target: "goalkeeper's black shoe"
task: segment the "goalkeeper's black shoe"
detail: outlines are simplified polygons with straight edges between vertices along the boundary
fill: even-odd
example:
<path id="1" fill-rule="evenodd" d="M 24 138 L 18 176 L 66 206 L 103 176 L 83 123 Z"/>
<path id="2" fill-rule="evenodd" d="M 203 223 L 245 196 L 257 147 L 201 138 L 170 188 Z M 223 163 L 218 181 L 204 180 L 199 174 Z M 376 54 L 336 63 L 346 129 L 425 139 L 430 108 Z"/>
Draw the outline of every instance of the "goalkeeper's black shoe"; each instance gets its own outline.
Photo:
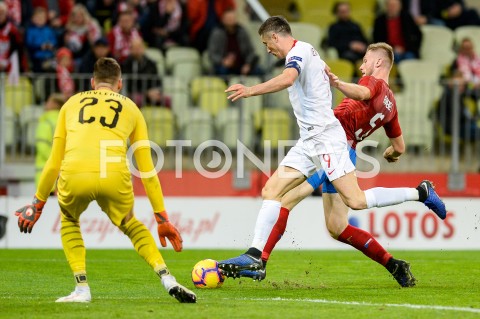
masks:
<path id="1" fill-rule="evenodd" d="M 389 268 L 389 270 L 398 283 L 403 287 L 412 287 L 416 285 L 416 280 L 410 270 L 410 265 L 407 261 L 392 258 L 388 263 L 392 263 Z"/>
<path id="2" fill-rule="evenodd" d="M 261 258 L 257 258 L 249 254 L 243 254 L 239 256 L 218 262 L 218 268 L 221 269 L 223 274 L 227 277 L 231 277 L 236 278 L 241 276 L 240 272 L 246 270 L 257 271 L 263 269 L 263 263 Z"/>
<path id="3" fill-rule="evenodd" d="M 161 277 L 161 281 L 163 285 L 170 295 L 175 298 L 182 303 L 196 303 L 196 295 L 190 290 L 176 282 L 176 278 L 171 275 L 165 275 Z"/>
<path id="4" fill-rule="evenodd" d="M 179 284 L 178 285 L 171 288 L 168 292 L 168 293 L 182 303 L 196 303 L 196 295 L 190 290 Z"/>

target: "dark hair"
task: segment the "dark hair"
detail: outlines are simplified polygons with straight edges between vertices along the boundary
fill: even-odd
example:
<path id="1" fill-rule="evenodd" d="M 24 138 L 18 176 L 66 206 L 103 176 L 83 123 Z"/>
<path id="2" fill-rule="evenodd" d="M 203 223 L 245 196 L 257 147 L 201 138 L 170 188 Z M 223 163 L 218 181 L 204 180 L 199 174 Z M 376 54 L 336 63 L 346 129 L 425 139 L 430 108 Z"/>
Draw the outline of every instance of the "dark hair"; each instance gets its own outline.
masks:
<path id="1" fill-rule="evenodd" d="M 276 33 L 281 33 L 285 34 L 292 35 L 291 29 L 289 24 L 287 20 L 282 16 L 272 16 L 265 21 L 263 22 L 258 31 L 259 36 L 263 36 L 267 33 L 273 32 Z"/>
<path id="2" fill-rule="evenodd" d="M 121 70 L 120 66 L 116 60 L 112 58 L 104 57 L 103 58 L 99 58 L 96 62 L 94 66 L 94 71 L 93 75 L 94 79 L 98 82 L 104 82 L 108 83 L 113 84 L 120 79 L 121 75 Z"/>
<path id="3" fill-rule="evenodd" d="M 33 18 L 33 15 L 40 13 L 48 13 L 48 11 L 45 7 L 39 6 L 35 7 L 34 7 L 32 15 Z"/>
<path id="4" fill-rule="evenodd" d="M 334 5 L 332 9 L 332 14 L 336 15 L 339 7 L 342 5 L 348 5 L 350 8 L 350 3 L 347 1 L 337 1 Z"/>

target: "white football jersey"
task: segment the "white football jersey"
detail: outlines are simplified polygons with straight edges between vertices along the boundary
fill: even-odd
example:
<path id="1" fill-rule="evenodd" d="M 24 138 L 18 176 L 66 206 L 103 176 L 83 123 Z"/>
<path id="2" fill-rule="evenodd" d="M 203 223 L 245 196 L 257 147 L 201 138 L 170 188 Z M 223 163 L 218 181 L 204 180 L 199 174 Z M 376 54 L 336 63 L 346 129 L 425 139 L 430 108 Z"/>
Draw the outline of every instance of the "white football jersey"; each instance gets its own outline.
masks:
<path id="1" fill-rule="evenodd" d="M 320 57 L 317 51 L 307 42 L 297 41 L 287 55 L 285 63 L 285 68 L 294 68 L 298 71 L 299 75 L 293 85 L 288 88 L 289 98 L 293 108 L 300 130 L 300 138 L 304 140 L 315 135 L 322 133 L 327 126 L 336 125 L 340 126 L 339 122 L 334 115 L 332 108 L 332 96 L 328 77 L 325 71 L 326 64 Z"/>

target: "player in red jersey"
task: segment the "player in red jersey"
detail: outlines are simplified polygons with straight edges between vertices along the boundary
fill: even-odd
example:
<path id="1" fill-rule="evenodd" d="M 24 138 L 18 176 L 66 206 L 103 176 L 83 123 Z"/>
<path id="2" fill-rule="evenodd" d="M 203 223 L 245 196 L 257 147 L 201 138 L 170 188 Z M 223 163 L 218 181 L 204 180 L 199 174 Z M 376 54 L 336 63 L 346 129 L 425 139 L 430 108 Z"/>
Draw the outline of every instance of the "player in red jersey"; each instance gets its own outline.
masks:
<path id="1" fill-rule="evenodd" d="M 395 99 L 388 85 L 388 79 L 390 71 L 393 52 L 390 46 L 384 43 L 377 43 L 369 46 L 360 69 L 363 75 L 358 84 L 347 83 L 340 81 L 336 75 L 327 70 L 331 85 L 337 88 L 347 96 L 334 111 L 335 115 L 342 125 L 351 144 L 350 157 L 353 163 L 356 163 L 355 147 L 358 142 L 370 135 L 377 129 L 383 126 L 392 144 L 384 151 L 385 160 L 395 163 L 404 151 L 405 147 L 399 122 Z M 415 285 L 415 279 L 410 270 L 409 264 L 402 260 L 394 259 L 373 237 L 370 233 L 348 224 L 348 208 L 327 177 L 328 171 L 320 170 L 300 185 L 290 191 L 282 197 L 280 215 L 270 234 L 262 253 L 263 268 L 257 269 L 244 269 L 233 275 L 253 278 L 261 281 L 266 275 L 265 266 L 271 252 L 285 231 L 289 212 L 302 200 L 308 196 L 323 183 L 323 201 L 327 228 L 333 238 L 350 245 L 361 251 L 370 258 L 386 267 L 402 287 L 410 287 Z M 352 96 L 347 86 L 356 86 L 360 92 L 365 91 L 366 99 L 361 96 Z M 432 185 L 423 185 L 427 188 Z"/>
<path id="2" fill-rule="evenodd" d="M 330 92 L 330 81 L 349 98 L 360 100 L 370 100 L 377 92 L 361 85 L 339 81 L 333 74 L 327 74 L 325 65 L 319 57 L 317 52 L 305 43 L 294 39 L 287 21 L 281 17 L 275 16 L 266 20 L 259 29 L 259 33 L 269 53 L 274 55 L 278 58 L 287 57 L 284 73 L 269 81 L 249 87 L 239 84 L 232 85 L 225 92 L 232 92 L 227 98 L 233 101 L 240 99 L 288 88 L 290 99 L 299 125 L 301 138 L 282 161 L 279 169 L 269 179 L 262 190 L 263 201 L 255 226 L 252 244 L 244 254 L 220 261 L 217 266 L 228 276 L 237 277 L 243 270 L 263 270 L 263 265 L 261 256 L 273 227 L 279 216 L 282 199 L 288 191 L 299 185 L 319 169 L 323 169 L 346 205 L 355 210 L 376 207 L 383 207 L 410 201 L 419 201 L 434 211 L 441 219 L 445 219 L 447 212 L 444 204 L 438 196 L 430 182 L 423 180 L 417 188 L 388 188 L 376 187 L 362 191 L 354 174 L 354 165 L 348 157 L 347 139 L 343 128 L 337 130 L 341 125 L 331 109 Z M 393 62 L 391 47 L 385 44 L 377 44 L 371 47 L 362 64 L 366 75 L 372 75 L 387 79 Z M 410 273 L 408 262 L 397 261 L 391 268 L 397 280 L 404 286 L 411 286 L 414 280 Z M 371 118 L 372 127 L 376 123 Z M 368 247 L 372 239 L 365 243 Z M 284 172 L 294 173 L 285 176 Z"/>

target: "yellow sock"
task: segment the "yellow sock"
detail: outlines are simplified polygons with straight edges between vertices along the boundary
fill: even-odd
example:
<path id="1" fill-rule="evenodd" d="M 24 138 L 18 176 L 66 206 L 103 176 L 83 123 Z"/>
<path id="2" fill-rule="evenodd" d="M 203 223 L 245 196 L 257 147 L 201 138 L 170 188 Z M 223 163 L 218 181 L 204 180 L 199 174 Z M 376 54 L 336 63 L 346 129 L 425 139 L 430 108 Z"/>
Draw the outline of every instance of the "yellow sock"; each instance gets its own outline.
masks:
<path id="1" fill-rule="evenodd" d="M 65 254 L 67 259 L 74 274 L 86 274 L 86 253 L 83 239 L 81 235 L 80 228 L 78 220 L 74 220 L 67 217 L 62 213 L 61 216 L 61 238 Z"/>
<path id="2" fill-rule="evenodd" d="M 159 251 L 151 234 L 144 224 L 139 221 L 133 216 L 132 219 L 120 228 L 130 239 L 134 247 L 137 252 L 157 273 L 162 269 L 167 269 L 165 262 Z"/>

